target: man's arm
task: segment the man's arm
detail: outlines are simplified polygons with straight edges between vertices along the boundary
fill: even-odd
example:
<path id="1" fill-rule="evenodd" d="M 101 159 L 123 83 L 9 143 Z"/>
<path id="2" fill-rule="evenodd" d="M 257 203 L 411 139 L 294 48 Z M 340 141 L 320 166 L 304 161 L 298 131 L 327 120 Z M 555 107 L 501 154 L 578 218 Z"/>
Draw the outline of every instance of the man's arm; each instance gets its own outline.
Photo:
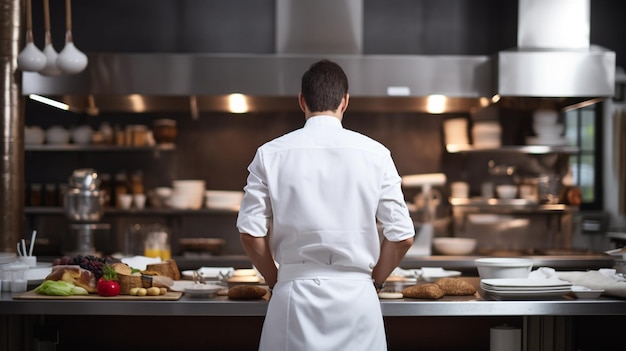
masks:
<path id="1" fill-rule="evenodd" d="M 272 289 L 276 283 L 277 279 L 277 268 L 272 255 L 268 242 L 268 236 L 260 237 L 256 237 L 246 233 L 240 233 L 240 240 L 244 249 L 252 263 L 263 276 L 270 289 Z"/>
<path id="2" fill-rule="evenodd" d="M 381 245 L 381 250 L 379 259 L 376 265 L 373 269 L 372 276 L 375 286 L 381 286 L 394 269 L 398 266 L 405 255 L 412 245 L 413 243 L 413 237 L 401 241 L 393 242 L 384 238 Z"/>

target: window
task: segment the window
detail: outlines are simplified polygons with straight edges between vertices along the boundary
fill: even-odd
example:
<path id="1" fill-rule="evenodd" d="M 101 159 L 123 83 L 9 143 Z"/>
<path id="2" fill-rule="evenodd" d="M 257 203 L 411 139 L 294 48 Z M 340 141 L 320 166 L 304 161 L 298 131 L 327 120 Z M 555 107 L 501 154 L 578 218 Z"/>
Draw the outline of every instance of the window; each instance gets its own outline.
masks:
<path id="1" fill-rule="evenodd" d="M 570 156 L 570 167 L 575 185 L 580 187 L 582 192 L 582 199 L 581 210 L 602 210 L 602 125 L 602 104 L 596 104 L 590 106 L 566 112 L 565 117 L 566 130 L 565 135 L 569 145 L 578 147 L 579 151 Z"/>

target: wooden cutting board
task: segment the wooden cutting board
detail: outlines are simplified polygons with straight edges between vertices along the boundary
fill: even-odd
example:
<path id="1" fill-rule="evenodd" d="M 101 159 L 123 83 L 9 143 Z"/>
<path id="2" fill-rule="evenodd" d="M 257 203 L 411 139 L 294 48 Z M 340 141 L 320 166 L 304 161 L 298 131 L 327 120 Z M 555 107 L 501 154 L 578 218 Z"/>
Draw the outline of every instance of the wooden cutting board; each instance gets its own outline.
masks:
<path id="1" fill-rule="evenodd" d="M 12 299 L 37 300 L 132 300 L 139 300 L 172 301 L 180 299 L 182 295 L 182 292 L 178 292 L 168 291 L 165 295 L 151 296 L 142 296 L 120 295 L 112 297 L 104 297 L 96 294 L 64 296 L 59 296 L 39 295 L 32 290 L 23 293 L 14 295 Z"/>

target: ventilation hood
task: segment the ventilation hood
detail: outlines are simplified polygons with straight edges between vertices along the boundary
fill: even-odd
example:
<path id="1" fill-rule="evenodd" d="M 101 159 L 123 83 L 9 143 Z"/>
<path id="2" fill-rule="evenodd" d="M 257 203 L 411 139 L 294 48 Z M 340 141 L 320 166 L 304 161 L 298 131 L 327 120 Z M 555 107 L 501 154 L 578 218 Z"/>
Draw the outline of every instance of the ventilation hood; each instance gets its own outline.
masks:
<path id="1" fill-rule="evenodd" d="M 589 0 L 519 0 L 518 47 L 492 55 L 476 56 L 390 55 L 362 55 L 363 0 L 320 0 L 314 1 L 276 0 L 276 53 L 264 55 L 252 54 L 143 54 L 89 53 L 89 66 L 79 75 L 48 77 L 32 72 L 23 72 L 23 95 L 37 94 L 65 102 L 72 110 L 94 114 L 101 112 L 188 112 L 195 116 L 202 112 L 217 111 L 298 111 L 297 96 L 302 73 L 315 61 L 326 58 L 336 61 L 343 67 L 350 81 L 351 111 L 384 112 L 429 112 L 434 113 L 469 112 L 489 105 L 499 97 L 498 105 L 531 108 L 548 105 L 560 109 L 597 101 L 613 95 L 615 63 L 615 53 L 599 47 L 588 45 Z M 553 30 L 554 16 L 561 16 L 563 8 L 574 9 L 586 30 L 576 37 L 587 35 L 587 40 L 564 44 L 564 40 L 557 36 L 556 42 L 541 42 L 544 34 Z M 543 3 L 552 4 L 550 20 L 537 19 L 536 10 Z M 329 26 L 320 26 L 312 33 L 310 20 L 326 16 Z M 537 21 L 551 25 L 537 29 Z"/>

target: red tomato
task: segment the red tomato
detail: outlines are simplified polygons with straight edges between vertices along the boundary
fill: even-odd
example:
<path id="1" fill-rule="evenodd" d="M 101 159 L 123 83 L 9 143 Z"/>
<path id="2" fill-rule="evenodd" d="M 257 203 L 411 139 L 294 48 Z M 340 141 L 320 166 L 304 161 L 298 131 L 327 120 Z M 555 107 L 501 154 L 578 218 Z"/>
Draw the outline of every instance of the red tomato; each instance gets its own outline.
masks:
<path id="1" fill-rule="evenodd" d="M 103 296 L 116 296 L 120 294 L 120 286 L 118 282 L 119 281 L 111 280 L 106 280 L 103 278 L 98 279 L 97 288 L 98 295 Z"/>

